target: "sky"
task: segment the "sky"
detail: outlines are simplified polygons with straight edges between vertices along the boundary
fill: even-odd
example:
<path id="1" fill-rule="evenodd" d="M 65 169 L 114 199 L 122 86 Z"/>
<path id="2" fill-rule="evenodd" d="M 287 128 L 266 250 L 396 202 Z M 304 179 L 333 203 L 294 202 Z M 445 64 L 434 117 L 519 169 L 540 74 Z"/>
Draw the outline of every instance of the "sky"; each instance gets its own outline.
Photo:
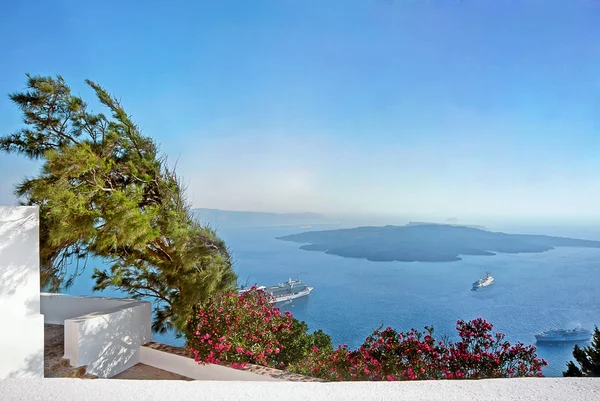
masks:
<path id="1" fill-rule="evenodd" d="M 392 0 L 150 1 L 94 1 L 7 1 L 0 13 L 0 136 L 22 129 L 21 114 L 5 95 L 25 87 L 25 73 L 63 76 L 74 91 L 94 106 L 93 94 L 83 83 L 87 77 L 117 95 L 145 135 L 153 137 L 187 183 L 189 199 L 197 207 L 239 210 L 455 217 L 475 222 L 486 218 L 600 222 L 600 1 Z M 38 172 L 39 164 L 19 156 L 0 154 L 0 204 L 14 204 L 13 184 Z"/>

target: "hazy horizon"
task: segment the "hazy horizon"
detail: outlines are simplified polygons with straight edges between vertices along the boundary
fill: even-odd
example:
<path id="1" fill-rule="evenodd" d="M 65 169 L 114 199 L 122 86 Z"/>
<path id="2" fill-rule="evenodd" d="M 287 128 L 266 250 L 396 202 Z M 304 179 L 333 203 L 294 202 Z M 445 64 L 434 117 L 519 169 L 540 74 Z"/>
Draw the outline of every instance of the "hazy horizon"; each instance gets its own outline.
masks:
<path id="1" fill-rule="evenodd" d="M 600 221 L 587 219 L 581 220 L 574 220 L 546 219 L 482 216 L 463 217 L 436 215 L 396 214 L 378 214 L 374 213 L 360 214 L 301 212 L 284 213 L 244 210 L 229 210 L 206 208 L 196 208 L 217 212 L 233 212 L 243 214 L 261 213 L 287 215 L 315 213 L 324 217 L 324 219 L 313 219 L 309 218 L 284 222 L 279 221 L 278 225 L 299 226 L 309 224 L 316 230 L 324 230 L 365 226 L 405 225 L 410 222 L 415 222 L 475 226 L 480 226 L 490 230 L 516 234 L 528 234 L 549 235 L 585 239 L 600 240 Z M 243 215 L 236 219 L 234 215 L 227 218 L 216 219 L 214 214 L 209 214 L 207 218 L 200 219 L 219 231 L 225 227 L 251 227 L 250 223 L 264 222 L 265 227 L 275 224 L 273 219 L 261 220 L 253 219 L 249 220 Z"/>
<path id="2" fill-rule="evenodd" d="M 84 4 L 64 1 L 7 4 L 0 18 L 0 41 L 7 63 L 0 64 L 0 136 L 22 128 L 22 115 L 5 95 L 24 88 L 25 74 L 60 75 L 97 111 L 103 111 L 82 82 L 89 77 L 119 97 L 143 133 L 155 139 L 187 184 L 190 202 L 196 207 L 267 212 L 308 212 L 382 220 L 458 218 L 461 223 L 486 225 L 495 222 L 597 225 L 600 221 L 600 145 L 598 104 L 600 60 L 600 3 L 587 1 L 473 2 L 409 2 L 376 0 L 358 3 L 333 1 L 303 6 L 295 1 L 220 2 L 211 4 L 168 2 L 140 7 L 133 3 Z M 39 165 L 16 155 L 0 155 L 0 204 L 15 204 L 12 189 L 19 180 L 37 173 Z"/>

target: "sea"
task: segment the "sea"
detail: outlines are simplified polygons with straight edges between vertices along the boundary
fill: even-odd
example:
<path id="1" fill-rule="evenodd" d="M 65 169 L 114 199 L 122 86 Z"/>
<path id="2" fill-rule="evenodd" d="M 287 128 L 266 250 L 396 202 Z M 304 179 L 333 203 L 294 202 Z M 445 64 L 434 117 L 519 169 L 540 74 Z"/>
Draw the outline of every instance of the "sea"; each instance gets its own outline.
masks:
<path id="1" fill-rule="evenodd" d="M 458 339 L 455 327 L 458 319 L 484 318 L 494 325 L 493 331 L 505 333 L 507 341 L 535 345 L 534 334 L 547 329 L 583 327 L 591 330 L 600 323 L 600 249 L 576 248 L 558 248 L 547 252 L 527 254 L 498 254 L 494 256 L 467 256 L 457 262 L 373 262 L 298 249 L 301 244 L 278 240 L 274 237 L 306 231 L 300 227 L 274 227 L 223 228 L 218 232 L 231 249 L 235 269 L 241 284 L 275 285 L 290 278 L 297 278 L 314 288 L 310 295 L 281 306 L 282 311 L 289 311 L 297 318 L 306 322 L 311 330 L 320 329 L 330 335 L 334 344 L 346 344 L 350 347 L 358 347 L 372 331 L 380 326 L 391 326 L 400 331 L 421 330 L 426 326 L 434 327 L 436 335 Z M 538 345 L 537 354 L 550 364 L 543 371 L 545 376 L 561 376 L 572 356 L 573 343 Z M 124 296 L 117 291 L 92 292 L 92 262 L 66 293 L 79 295 Z M 489 271 L 495 278 L 494 284 L 479 291 L 471 291 L 472 283 Z M 153 340 L 182 347 L 186 341 L 170 333 L 155 336 Z M 312 230 L 322 229 L 314 224 Z"/>

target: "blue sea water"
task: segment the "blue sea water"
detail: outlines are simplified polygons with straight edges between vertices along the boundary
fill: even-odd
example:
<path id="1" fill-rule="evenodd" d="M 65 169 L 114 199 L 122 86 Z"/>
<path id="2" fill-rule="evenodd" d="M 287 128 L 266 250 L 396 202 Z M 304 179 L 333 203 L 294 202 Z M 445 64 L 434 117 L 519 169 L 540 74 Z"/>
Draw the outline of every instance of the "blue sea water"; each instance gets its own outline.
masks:
<path id="1" fill-rule="evenodd" d="M 589 329 L 600 323 L 600 249 L 560 248 L 545 253 L 529 254 L 499 254 L 495 256 L 472 256 L 452 263 L 430 263 L 372 262 L 300 250 L 300 244 L 276 240 L 275 237 L 304 231 L 297 228 L 271 228 L 221 229 L 220 234 L 231 248 L 236 270 L 241 283 L 272 285 L 284 281 L 289 277 L 298 278 L 315 289 L 309 296 L 282 307 L 299 319 L 306 321 L 311 330 L 321 329 L 331 335 L 334 344 L 347 344 L 351 347 L 358 347 L 367 335 L 382 324 L 403 331 L 433 325 L 437 334 L 456 338 L 455 324 L 458 319 L 484 318 L 494 325 L 494 331 L 504 332 L 508 341 L 535 344 L 534 333 L 551 328 L 570 328 L 579 324 Z M 560 376 L 572 354 L 573 344 L 539 345 L 537 354 L 550 363 L 543 372 L 547 376 Z M 92 286 L 89 269 L 67 292 L 74 294 L 90 294 Z M 481 291 L 470 291 L 472 282 L 484 275 L 487 270 L 495 276 L 495 284 Z M 169 334 L 156 336 L 155 340 L 175 345 L 183 345 L 184 341 Z M 106 291 L 102 295 L 112 296 L 121 295 L 114 291 Z"/>

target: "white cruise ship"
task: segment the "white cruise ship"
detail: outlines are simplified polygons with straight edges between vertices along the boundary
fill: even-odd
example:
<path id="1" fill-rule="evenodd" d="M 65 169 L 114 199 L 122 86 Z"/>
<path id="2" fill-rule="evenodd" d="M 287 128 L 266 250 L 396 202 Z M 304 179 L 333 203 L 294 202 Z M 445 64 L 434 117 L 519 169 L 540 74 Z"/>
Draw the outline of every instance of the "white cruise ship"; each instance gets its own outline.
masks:
<path id="1" fill-rule="evenodd" d="M 548 330 L 541 333 L 535 335 L 536 341 L 539 342 L 561 342 L 582 341 L 586 341 L 590 339 L 592 334 L 591 331 L 578 327 L 576 328 L 571 330 L 566 329 L 562 329 Z"/>
<path id="2" fill-rule="evenodd" d="M 490 285 L 494 282 L 494 278 L 493 277 L 490 273 L 486 273 L 486 277 L 480 279 L 473 283 L 472 290 L 473 291 L 475 291 L 484 287 L 486 287 Z"/>
<path id="3" fill-rule="evenodd" d="M 267 286 L 269 287 L 261 286 L 257 287 L 257 289 L 262 290 L 273 297 L 273 303 L 277 303 L 291 300 L 309 295 L 313 288 L 308 286 L 301 281 L 289 278 L 287 282 L 281 283 L 275 286 Z M 240 293 L 248 290 L 242 289 Z"/>

